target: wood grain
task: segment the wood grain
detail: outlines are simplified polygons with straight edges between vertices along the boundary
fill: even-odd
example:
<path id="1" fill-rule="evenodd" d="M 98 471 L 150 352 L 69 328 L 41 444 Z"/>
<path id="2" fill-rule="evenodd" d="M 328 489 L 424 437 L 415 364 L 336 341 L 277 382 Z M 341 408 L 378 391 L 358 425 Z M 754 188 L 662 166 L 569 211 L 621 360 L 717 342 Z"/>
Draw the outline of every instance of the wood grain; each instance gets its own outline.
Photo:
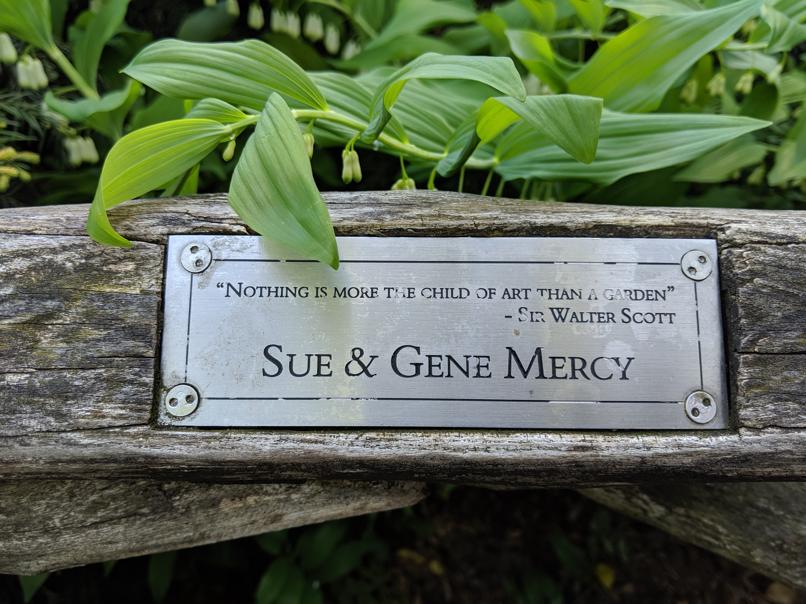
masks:
<path id="1" fill-rule="evenodd" d="M 804 328 L 806 212 L 794 212 L 544 204 L 435 192 L 342 193 L 325 195 L 339 235 L 709 237 L 718 240 L 732 400 L 733 428 L 719 433 L 390 430 L 172 430 L 149 424 L 158 358 L 162 260 L 167 235 L 177 233 L 244 234 L 249 232 L 220 196 L 131 202 L 112 211 L 113 221 L 136 244 L 129 250 L 106 248 L 90 242 L 83 233 L 86 205 L 0 210 L 0 436 L 0 475 L 6 479 L 118 476 L 167 480 L 188 477 L 213 481 L 226 480 L 237 467 L 239 480 L 381 478 L 483 482 L 524 485 L 598 485 L 658 479 L 806 479 L 806 380 L 803 369 L 806 347 Z"/>
<path id="2" fill-rule="evenodd" d="M 804 519 L 804 503 L 806 499 L 806 484 L 788 483 L 709 484 L 649 485 L 582 490 L 583 494 L 627 515 L 662 529 L 684 540 L 708 549 L 755 570 L 801 588 L 806 588 L 806 523 Z"/>
<path id="3" fill-rule="evenodd" d="M 184 548 L 336 519 L 413 505 L 425 496 L 424 486 L 416 483 L 326 482 L 250 485 L 180 482 L 102 480 L 60 481 L 0 481 L 0 573 L 31 574 L 85 564 Z"/>

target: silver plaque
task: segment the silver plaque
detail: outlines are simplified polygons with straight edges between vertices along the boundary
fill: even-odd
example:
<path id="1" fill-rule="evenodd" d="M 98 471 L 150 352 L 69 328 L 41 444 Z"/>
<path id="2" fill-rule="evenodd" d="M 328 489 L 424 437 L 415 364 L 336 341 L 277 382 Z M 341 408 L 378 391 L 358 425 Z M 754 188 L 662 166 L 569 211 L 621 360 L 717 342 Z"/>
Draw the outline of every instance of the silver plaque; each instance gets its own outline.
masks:
<path id="1" fill-rule="evenodd" d="M 167 254 L 161 395 L 157 420 L 164 425 L 196 426 L 553 428 L 558 429 L 719 429 L 728 426 L 728 414 L 716 247 L 713 240 L 576 238 L 339 238 L 342 265 L 338 272 L 318 262 L 301 259 L 258 236 L 170 236 Z"/>

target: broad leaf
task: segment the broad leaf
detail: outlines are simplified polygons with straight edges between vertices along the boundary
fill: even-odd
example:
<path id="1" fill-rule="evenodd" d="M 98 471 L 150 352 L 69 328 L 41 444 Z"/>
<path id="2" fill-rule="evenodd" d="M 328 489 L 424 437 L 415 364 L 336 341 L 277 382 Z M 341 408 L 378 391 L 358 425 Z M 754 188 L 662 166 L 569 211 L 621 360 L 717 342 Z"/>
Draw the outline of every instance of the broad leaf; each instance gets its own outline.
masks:
<path id="1" fill-rule="evenodd" d="M 758 27 L 753 33 L 752 42 L 763 36 L 768 40 L 767 52 L 772 53 L 787 51 L 806 40 L 806 26 L 792 19 L 785 14 L 769 6 L 763 5 L 761 13 L 765 23 L 764 27 Z"/>
<path id="2" fill-rule="evenodd" d="M 367 45 L 367 49 L 379 48 L 388 44 L 396 37 L 409 34 L 415 34 L 440 25 L 471 22 L 476 19 L 476 14 L 472 8 L 457 2 L 442 0 L 399 0 L 396 4 L 395 12 L 387 24 L 377 37 Z"/>
<path id="3" fill-rule="evenodd" d="M 698 158 L 684 169 L 675 175 L 674 180 L 681 181 L 704 183 L 717 183 L 730 179 L 734 172 L 761 162 L 769 150 L 765 145 L 755 142 L 751 136 L 745 136 L 734 140 Z"/>
<path id="4" fill-rule="evenodd" d="M 364 140 L 371 141 L 377 137 L 391 117 L 390 109 L 409 81 L 415 79 L 438 79 L 470 80 L 482 83 L 506 95 L 521 99 L 525 98 L 526 94 L 522 81 L 511 59 L 504 57 L 494 57 L 446 56 L 430 53 L 422 56 L 392 74 L 379 86 L 374 95 L 369 125 L 363 136 Z"/>
<path id="5" fill-rule="evenodd" d="M 247 114 L 230 104 L 224 101 L 213 98 L 200 100 L 187 114 L 186 117 L 191 118 L 200 118 L 213 120 L 223 124 L 232 124 L 248 118 Z"/>
<path id="6" fill-rule="evenodd" d="M 476 131 L 476 117 L 470 114 L 465 121 L 460 125 L 449 142 L 447 155 L 437 163 L 437 172 L 442 176 L 450 176 L 463 166 L 472 155 L 481 141 Z"/>
<path id="7" fill-rule="evenodd" d="M 583 25 L 593 32 L 599 32 L 603 29 L 607 15 L 607 9 L 602 0 L 569 0 Z"/>
<path id="8" fill-rule="evenodd" d="M 601 99 L 574 95 L 549 95 L 545 96 L 528 96 L 524 102 L 507 97 L 489 98 L 479 111 L 477 131 L 482 143 L 491 140 L 509 126 L 520 119 L 528 123 L 531 127 L 577 160 L 589 164 L 595 159 L 599 133 L 599 128 L 603 105 Z"/>
<path id="9" fill-rule="evenodd" d="M 622 111 L 641 112 L 651 111 L 657 108 L 669 88 L 702 56 L 718 46 L 750 18 L 758 14 L 762 0 L 740 0 L 720 8 L 675 15 L 651 17 L 632 26 L 604 44 L 588 62 L 569 81 L 569 91 L 577 94 L 602 97 L 608 108 Z"/>
<path id="10" fill-rule="evenodd" d="M 548 38 L 535 32 L 524 30 L 508 30 L 506 34 L 512 52 L 530 72 L 536 76 L 554 92 L 564 92 L 567 88 L 566 76 L 571 74 L 566 73 L 562 63 L 555 54 Z"/>
<path id="11" fill-rule="evenodd" d="M 775 157 L 775 163 L 768 177 L 769 184 L 773 186 L 781 186 L 790 181 L 803 180 L 806 173 L 806 107 L 801 105 L 799 116 L 795 124 L 790 130 L 778 150 Z"/>
<path id="12" fill-rule="evenodd" d="M 234 105 L 242 105 L 258 110 L 262 109 L 268 97 L 275 91 L 308 106 L 318 109 L 327 109 L 326 100 L 308 75 L 286 55 L 265 43 L 257 40 L 247 40 L 239 42 L 199 43 L 168 39 L 157 42 L 143 49 L 123 71 L 128 75 L 167 96 L 184 99 L 218 98 Z"/>
<path id="13" fill-rule="evenodd" d="M 693 11 L 703 10 L 704 8 L 700 3 L 695 0 L 606 0 L 605 3 L 609 7 L 622 9 L 644 17 L 689 13 Z"/>
<path id="14" fill-rule="evenodd" d="M 546 180 L 577 179 L 608 185 L 624 176 L 688 162 L 742 135 L 769 125 L 770 123 L 750 118 L 735 116 L 685 114 L 625 114 L 609 111 L 603 111 L 596 158 L 590 165 L 576 162 L 557 146 L 550 143 L 545 136 L 527 124 L 517 124 L 501 138 L 495 154 L 502 161 L 496 170 L 507 180 L 522 178 L 536 178 Z"/>
<path id="15" fill-rule="evenodd" d="M 54 47 L 51 24 L 51 9 L 49 0 L 0 0 L 0 31 L 9 33 L 43 50 L 48 51 Z"/>
<path id="16" fill-rule="evenodd" d="M 129 81 L 124 89 L 108 93 L 97 99 L 91 99 L 67 100 L 58 98 L 49 90 L 46 94 L 44 100 L 48 108 L 64 116 L 72 122 L 82 122 L 94 114 L 112 111 L 122 106 L 130 97 L 132 86 L 139 88 L 139 84 Z"/>
<path id="17" fill-rule="evenodd" d="M 120 139 L 112 148 L 106 158 L 87 222 L 87 229 L 91 237 L 100 243 L 129 247 L 131 243 L 114 231 L 107 217 L 107 209 L 161 187 L 197 164 L 220 143 L 230 136 L 229 128 L 215 121 L 203 119 L 182 119 L 157 124 L 137 130 Z"/>
<path id="18" fill-rule="evenodd" d="M 527 9 L 530 15 L 541 31 L 550 32 L 554 30 L 556 19 L 557 21 L 557 8 L 555 4 L 552 0 L 519 0 L 520 4 Z"/>
<path id="19" fill-rule="evenodd" d="M 337 268 L 339 263 L 337 246 L 333 229 L 325 204 L 316 186 L 300 129 L 285 101 L 278 94 L 272 94 L 269 99 L 235 169 L 229 192 L 230 204 L 244 221 L 257 232 L 285 245 L 307 258 L 314 258 Z"/>
<path id="20" fill-rule="evenodd" d="M 123 22 L 128 8 L 129 0 L 107 0 L 98 11 L 90 17 L 85 29 L 78 34 L 73 46 L 73 55 L 76 69 L 91 86 L 95 87 L 99 62 L 104 46 L 113 36 Z"/>
<path id="21" fill-rule="evenodd" d="M 148 572 L 148 581 L 153 600 L 159 604 L 164 601 L 170 587 L 173 577 L 177 552 L 173 551 L 150 555 L 149 557 Z"/>

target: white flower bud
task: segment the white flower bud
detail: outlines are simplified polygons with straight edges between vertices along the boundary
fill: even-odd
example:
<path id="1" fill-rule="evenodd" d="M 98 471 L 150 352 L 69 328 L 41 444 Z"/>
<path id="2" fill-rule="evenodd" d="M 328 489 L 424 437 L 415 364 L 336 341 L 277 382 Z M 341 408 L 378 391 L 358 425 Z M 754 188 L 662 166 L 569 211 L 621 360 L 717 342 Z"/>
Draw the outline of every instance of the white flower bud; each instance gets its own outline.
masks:
<path id="1" fill-rule="evenodd" d="M 293 38 L 299 38 L 301 29 L 300 18 L 297 13 L 286 13 L 286 24 L 287 26 L 286 33 Z"/>
<path id="2" fill-rule="evenodd" d="M 68 163 L 72 166 L 79 166 L 82 162 L 81 146 L 78 138 L 72 137 L 63 139 L 63 145 L 68 155 Z"/>
<path id="3" fill-rule="evenodd" d="M 340 36 L 338 28 L 330 23 L 325 27 L 324 44 L 327 51 L 331 54 L 336 54 L 340 47 Z"/>
<path id="4" fill-rule="evenodd" d="M 217 0 L 203 0 L 203 2 L 204 6 L 210 8 L 210 7 L 214 7 L 217 3 Z"/>
<path id="5" fill-rule="evenodd" d="M 708 92 L 711 96 L 721 96 L 724 92 L 725 88 L 725 84 L 726 78 L 722 72 L 718 72 L 712 77 L 706 85 Z"/>
<path id="6" fill-rule="evenodd" d="M 736 91 L 746 95 L 752 91 L 754 78 L 754 74 L 748 70 L 740 77 L 735 87 Z"/>
<path id="7" fill-rule="evenodd" d="M 697 80 L 693 79 L 689 79 L 686 83 L 682 88 L 679 96 L 681 100 L 687 104 L 692 104 L 696 101 L 698 93 L 698 85 Z"/>
<path id="8" fill-rule="evenodd" d="M 352 152 L 345 148 L 342 153 L 343 166 L 342 171 L 342 180 L 345 184 L 349 184 L 353 179 L 352 162 L 350 153 Z"/>
<path id="9" fill-rule="evenodd" d="M 349 40 L 344 47 L 341 55 L 343 60 L 347 61 L 355 56 L 360 53 L 361 49 L 359 45 L 353 40 Z"/>
<path id="10" fill-rule="evenodd" d="M 305 144 L 307 154 L 310 159 L 313 156 L 315 141 L 314 135 L 310 132 L 305 132 L 303 135 L 303 140 Z"/>
<path id="11" fill-rule="evenodd" d="M 35 58 L 32 62 L 31 73 L 36 89 L 47 88 L 49 81 L 44 69 L 42 62 Z"/>
<path id="12" fill-rule="evenodd" d="M 21 58 L 16 65 L 16 72 L 17 82 L 20 88 L 26 88 L 24 89 L 32 88 L 32 82 L 30 74 L 30 58 L 26 55 Z"/>
<path id="13" fill-rule="evenodd" d="M 0 62 L 7 64 L 13 64 L 18 60 L 18 55 L 15 47 L 9 35 L 5 33 L 0 33 Z"/>
<path id="14" fill-rule="evenodd" d="M 238 0 L 226 0 L 226 12 L 230 15 L 237 18 L 240 14 L 240 8 Z"/>
<path id="15" fill-rule="evenodd" d="M 258 30 L 262 29 L 265 23 L 264 13 L 263 10 L 258 2 L 254 2 L 250 5 L 248 13 L 247 23 L 250 28 Z"/>
<path id="16" fill-rule="evenodd" d="M 4 192 L 7 191 L 10 185 L 10 177 L 6 175 L 0 175 L 0 192 Z"/>
<path id="17" fill-rule="evenodd" d="M 271 14 L 271 21 L 270 25 L 272 32 L 279 33 L 284 33 L 287 29 L 287 22 L 285 13 L 277 9 L 272 9 Z"/>
<path id="18" fill-rule="evenodd" d="M 236 147 L 236 143 L 234 139 L 229 141 L 222 153 L 222 157 L 223 161 L 228 162 L 233 158 Z"/>
<path id="19" fill-rule="evenodd" d="M 324 31 L 323 22 L 321 16 L 316 13 L 310 13 L 306 14 L 303 30 L 305 37 L 311 41 L 316 42 L 322 39 L 324 35 Z"/>
<path id="20" fill-rule="evenodd" d="M 83 161 L 90 164 L 96 164 L 99 160 L 99 156 L 94 141 L 91 137 L 83 137 L 79 139 L 80 151 Z"/>
<path id="21" fill-rule="evenodd" d="M 360 183 L 362 179 L 362 175 L 360 163 L 358 153 L 354 150 L 350 152 L 350 158 L 352 174 L 352 178 L 355 183 Z"/>

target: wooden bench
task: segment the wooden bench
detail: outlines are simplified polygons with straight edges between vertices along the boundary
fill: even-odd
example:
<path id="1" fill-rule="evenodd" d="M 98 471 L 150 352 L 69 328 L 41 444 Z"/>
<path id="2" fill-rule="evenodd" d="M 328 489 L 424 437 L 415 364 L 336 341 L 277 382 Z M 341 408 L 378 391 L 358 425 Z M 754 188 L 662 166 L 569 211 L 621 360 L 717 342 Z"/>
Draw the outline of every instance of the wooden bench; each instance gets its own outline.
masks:
<path id="1" fill-rule="evenodd" d="M 784 561 L 786 547 L 806 548 L 806 530 L 791 503 L 806 494 L 801 484 L 650 487 L 643 483 L 806 480 L 806 212 L 786 212 L 538 203 L 437 192 L 326 193 L 337 234 L 381 236 L 529 236 L 714 238 L 718 243 L 730 392 L 731 428 L 701 432 L 674 431 L 396 430 L 187 429 L 157 427 L 153 422 L 158 381 L 163 262 L 168 234 L 249 234 L 222 196 L 134 201 L 111 211 L 113 223 L 135 244 L 131 249 L 101 247 L 84 233 L 85 205 L 0 210 L 0 481 L 0 544 L 0 572 L 28 572 L 212 541 L 328 518 L 409 504 L 422 497 L 422 481 L 522 487 L 576 487 L 599 500 L 788 580 L 806 584 L 803 556 Z M 183 532 L 166 518 L 163 501 L 172 501 L 202 528 Z M 242 510 L 213 527 L 205 515 L 226 500 Z M 741 508 L 756 501 L 769 517 L 764 524 L 741 522 Z M 297 487 L 312 507 L 283 506 L 290 494 L 288 481 L 308 481 Z M 58 525 L 76 528 L 63 547 L 44 547 Z M 699 518 L 690 517 L 680 506 L 681 493 L 688 493 Z M 114 535 L 129 534 L 136 520 L 141 540 L 115 540 Z M 43 529 L 29 529 L 30 548 L 15 530 L 38 523 Z M 110 511 L 111 494 L 134 505 Z M 275 519 L 265 512 L 269 502 L 279 502 Z M 79 527 L 98 526 L 98 535 Z M 64 503 L 83 492 L 80 502 Z M 628 488 L 590 488 L 628 484 Z M 774 534 L 758 534 L 764 525 Z"/>

